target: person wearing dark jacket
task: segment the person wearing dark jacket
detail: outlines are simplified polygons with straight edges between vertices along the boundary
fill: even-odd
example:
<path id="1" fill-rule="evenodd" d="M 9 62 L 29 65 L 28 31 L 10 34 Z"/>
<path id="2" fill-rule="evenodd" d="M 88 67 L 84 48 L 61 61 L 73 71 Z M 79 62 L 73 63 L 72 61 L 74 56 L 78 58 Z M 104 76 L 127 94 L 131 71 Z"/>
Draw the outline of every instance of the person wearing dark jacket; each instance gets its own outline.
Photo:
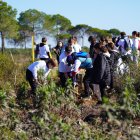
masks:
<path id="1" fill-rule="evenodd" d="M 110 66 L 110 62 L 109 64 L 110 59 L 110 55 L 106 46 L 102 46 L 102 44 L 101 43 L 97 43 L 95 47 L 97 50 L 97 47 L 100 51 L 97 55 L 94 61 L 93 66 L 93 84 L 95 85 L 99 85 L 99 89 L 100 89 L 101 96 L 102 97 L 98 97 L 99 102 L 101 102 L 102 99 L 100 98 L 103 97 L 105 94 L 105 90 L 110 84 L 111 79 Z"/>
<path id="2" fill-rule="evenodd" d="M 62 52 L 62 49 L 64 46 L 62 41 L 58 41 L 56 47 L 53 48 L 54 53 L 56 54 L 56 58 L 59 65 L 59 58 Z"/>
<path id="3" fill-rule="evenodd" d="M 90 42 L 90 46 L 89 53 L 91 58 L 95 57 L 94 56 L 94 49 L 93 49 L 96 43 L 96 38 L 92 36 L 89 36 L 88 41 Z"/>
<path id="4" fill-rule="evenodd" d="M 117 69 L 117 66 L 119 58 L 121 57 L 119 52 L 115 49 L 115 46 L 113 42 L 109 42 L 111 43 L 108 43 L 108 49 L 110 54 L 111 64 L 111 78 L 110 89 L 113 89 L 114 87 L 114 73 Z"/>

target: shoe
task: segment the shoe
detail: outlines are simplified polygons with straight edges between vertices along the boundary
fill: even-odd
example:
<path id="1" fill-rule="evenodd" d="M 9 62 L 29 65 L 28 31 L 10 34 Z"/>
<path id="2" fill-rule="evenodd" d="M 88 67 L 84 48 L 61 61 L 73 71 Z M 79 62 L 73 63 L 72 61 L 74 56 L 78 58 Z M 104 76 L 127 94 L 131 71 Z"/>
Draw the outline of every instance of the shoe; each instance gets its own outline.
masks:
<path id="1" fill-rule="evenodd" d="M 101 105 L 102 103 L 102 101 L 98 101 L 96 105 Z"/>

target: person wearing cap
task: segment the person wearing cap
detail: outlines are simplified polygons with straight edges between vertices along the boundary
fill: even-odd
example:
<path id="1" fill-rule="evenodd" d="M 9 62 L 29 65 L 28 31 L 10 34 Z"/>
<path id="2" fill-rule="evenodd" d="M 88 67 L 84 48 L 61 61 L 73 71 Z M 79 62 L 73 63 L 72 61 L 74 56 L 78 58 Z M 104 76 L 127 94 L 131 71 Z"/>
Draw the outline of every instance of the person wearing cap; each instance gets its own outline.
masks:
<path id="1" fill-rule="evenodd" d="M 85 75 L 83 79 L 84 85 L 85 93 L 84 97 L 89 97 L 91 93 L 90 92 L 90 87 L 92 86 L 90 86 L 92 79 L 91 80 L 93 73 L 93 67 L 92 63 L 93 63 L 91 58 L 89 57 L 86 58 L 82 57 L 76 57 L 72 54 L 75 54 L 73 53 L 70 55 L 67 56 L 67 61 L 68 65 L 72 65 L 73 67 L 72 71 L 71 69 L 71 74 L 74 80 L 74 84 L 76 81 L 76 75 L 79 71 L 80 69 L 84 69 L 86 70 Z"/>
<path id="2" fill-rule="evenodd" d="M 65 51 L 61 53 L 60 57 L 59 58 L 59 68 L 58 66 L 59 73 L 60 83 L 62 87 L 65 87 L 66 81 L 69 76 L 70 70 L 71 72 L 71 67 L 67 65 L 67 64 L 66 60 L 68 55 L 70 55 L 72 51 L 72 47 L 70 46 L 66 46 L 65 49 Z"/>
<path id="3" fill-rule="evenodd" d="M 43 74 L 44 78 L 46 78 L 51 70 L 52 68 L 56 66 L 54 60 L 52 59 L 47 60 L 49 61 L 44 60 L 46 61 L 42 60 L 39 60 L 35 62 L 28 66 L 27 70 L 26 71 L 26 79 L 29 83 L 31 87 L 32 93 L 34 95 L 36 94 L 36 90 L 38 83 L 38 72 L 39 70 L 43 70 Z"/>
<path id="4" fill-rule="evenodd" d="M 39 45 L 39 56 L 40 60 L 47 60 L 52 57 L 51 56 L 51 55 L 49 47 L 47 43 L 47 38 L 43 37 L 42 40 L 42 41 Z"/>

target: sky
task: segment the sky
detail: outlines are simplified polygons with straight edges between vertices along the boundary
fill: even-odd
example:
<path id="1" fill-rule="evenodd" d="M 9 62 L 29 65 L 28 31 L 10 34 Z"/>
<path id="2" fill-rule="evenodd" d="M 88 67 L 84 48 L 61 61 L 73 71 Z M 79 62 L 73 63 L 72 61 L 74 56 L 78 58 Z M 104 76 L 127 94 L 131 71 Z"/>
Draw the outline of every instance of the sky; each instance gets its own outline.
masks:
<path id="1" fill-rule="evenodd" d="M 17 9 L 18 13 L 17 17 L 18 17 L 20 13 L 29 9 L 36 9 L 50 15 L 59 14 L 67 18 L 71 21 L 72 25 L 74 26 L 78 24 L 86 24 L 93 27 L 108 30 L 114 28 L 118 29 L 121 31 L 125 31 L 127 35 L 131 35 L 132 31 L 137 30 L 135 31 L 140 31 L 140 15 L 139 17 L 140 11 L 139 13 L 140 0 L 3 0 L 13 7 Z"/>

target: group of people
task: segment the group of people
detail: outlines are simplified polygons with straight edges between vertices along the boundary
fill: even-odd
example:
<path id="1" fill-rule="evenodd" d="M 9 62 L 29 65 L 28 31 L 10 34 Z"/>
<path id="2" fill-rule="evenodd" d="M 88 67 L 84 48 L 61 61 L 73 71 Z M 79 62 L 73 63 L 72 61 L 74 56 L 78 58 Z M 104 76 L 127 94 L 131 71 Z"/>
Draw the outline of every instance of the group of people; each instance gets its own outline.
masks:
<path id="1" fill-rule="evenodd" d="M 91 36 L 87 39 L 90 43 L 89 53 L 83 52 L 81 46 L 78 44 L 76 36 L 72 37 L 68 40 L 68 42 L 65 46 L 62 41 L 58 41 L 57 46 L 52 49 L 55 53 L 58 64 L 58 68 L 60 81 L 60 86 L 66 87 L 66 82 L 68 78 L 71 78 L 74 86 L 78 84 L 77 80 L 77 76 L 80 70 L 81 69 L 85 69 L 85 74 L 83 79 L 84 87 L 84 93 L 83 97 L 89 97 L 93 92 L 97 96 L 98 104 L 102 103 L 102 97 L 105 95 L 106 89 L 113 90 L 114 88 L 114 76 L 116 72 L 120 66 L 120 62 L 126 63 L 129 61 L 134 62 L 137 67 L 138 63 L 140 45 L 140 41 L 139 34 L 136 30 L 132 32 L 132 37 L 126 36 L 125 32 L 121 32 L 119 37 L 114 37 L 110 39 L 104 37 L 98 38 Z M 52 68 L 56 66 L 54 60 L 52 59 L 49 47 L 46 42 L 47 42 L 46 38 L 42 38 L 42 42 L 36 46 L 36 56 L 41 59 L 30 65 L 27 69 L 26 74 L 26 78 L 29 82 L 32 89 L 32 93 L 35 93 L 37 85 L 37 72 L 40 68 L 44 70 L 44 76 L 46 77 Z"/>

